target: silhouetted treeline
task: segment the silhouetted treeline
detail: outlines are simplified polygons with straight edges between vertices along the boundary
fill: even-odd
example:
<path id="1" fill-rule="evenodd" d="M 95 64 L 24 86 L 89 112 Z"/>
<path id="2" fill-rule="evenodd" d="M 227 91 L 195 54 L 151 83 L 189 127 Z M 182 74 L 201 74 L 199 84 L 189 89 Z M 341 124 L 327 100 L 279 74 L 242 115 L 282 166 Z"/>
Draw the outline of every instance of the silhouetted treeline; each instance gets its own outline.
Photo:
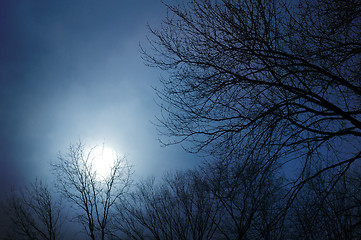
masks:
<path id="1" fill-rule="evenodd" d="M 50 191 L 48 186 L 38 181 L 21 191 L 13 191 L 4 207 L 12 224 L 6 239 L 64 239 L 69 230 L 65 227 L 70 223 L 81 223 L 75 231 L 86 233 L 90 239 L 261 239 L 357 239 L 361 234 L 361 179 L 358 168 L 342 175 L 337 183 L 331 186 L 333 174 L 324 175 L 310 180 L 291 205 L 285 197 L 292 189 L 279 171 L 262 171 L 262 161 L 252 161 L 243 166 L 236 162 L 220 160 L 206 163 L 196 169 L 166 173 L 162 179 L 151 178 L 132 183 L 126 193 L 122 187 L 112 190 L 116 192 L 122 191 L 122 196 L 114 200 L 113 204 L 107 206 L 100 194 L 107 193 L 107 185 L 99 186 L 95 195 L 88 198 L 88 205 L 79 205 L 69 198 L 71 213 L 63 207 L 56 192 Z M 104 214 L 95 209 L 96 204 L 108 213 L 105 225 L 97 225 L 105 222 L 95 214 Z M 86 223 L 95 225 L 91 233 Z M 85 219 L 93 215 L 93 219 Z M 98 197 L 100 202 L 94 202 Z"/>
<path id="2" fill-rule="evenodd" d="M 182 172 L 169 173 L 160 181 L 150 180 L 138 183 L 127 201 L 121 203 L 118 207 L 118 217 L 116 223 L 116 228 L 129 239 L 357 239 L 361 233 L 361 180 L 357 170 L 344 174 L 331 191 L 328 188 L 330 175 L 310 181 L 302 192 L 297 195 L 293 204 L 289 208 L 286 193 L 291 190 L 285 183 L 279 174 L 268 172 L 262 175 L 259 169 L 259 165 L 253 167 L 247 166 L 241 167 L 219 161 L 199 169 Z M 283 210 L 288 207 L 286 214 Z"/>

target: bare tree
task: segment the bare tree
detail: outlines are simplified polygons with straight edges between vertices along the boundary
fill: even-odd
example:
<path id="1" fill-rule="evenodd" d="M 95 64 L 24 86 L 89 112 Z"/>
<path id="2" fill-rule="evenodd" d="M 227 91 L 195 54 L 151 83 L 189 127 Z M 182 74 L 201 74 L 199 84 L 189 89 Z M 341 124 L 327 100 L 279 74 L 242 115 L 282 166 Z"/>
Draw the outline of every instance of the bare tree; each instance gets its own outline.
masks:
<path id="1" fill-rule="evenodd" d="M 230 162 L 219 161 L 217 162 L 207 163 L 200 169 L 166 174 L 160 182 L 155 182 L 154 178 L 141 182 L 128 200 L 118 205 L 118 213 L 117 226 L 119 230 L 132 239 L 284 239 L 282 225 L 277 219 L 279 211 L 284 207 L 282 182 L 281 178 L 276 177 L 277 174 L 271 171 L 263 171 L 258 161 L 241 167 L 238 163 L 231 164 Z"/>
<path id="2" fill-rule="evenodd" d="M 361 183 L 360 178 L 359 171 L 352 171 L 343 175 L 340 180 L 336 183 L 332 192 L 328 192 L 328 185 L 333 182 L 331 174 L 319 176 L 306 184 L 305 188 L 307 191 L 302 192 L 297 198 L 295 203 L 291 211 L 294 214 L 292 218 L 294 231 L 292 238 L 317 239 L 357 239 L 361 233 L 361 190 L 360 192 Z"/>
<path id="3" fill-rule="evenodd" d="M 210 196 L 203 178 L 199 171 L 185 171 L 187 172 L 168 173 L 160 183 L 156 183 L 154 178 L 142 182 L 138 184 L 137 189 L 132 195 L 128 202 L 119 205 L 119 215 L 118 228 L 129 237 L 133 239 L 208 239 L 212 239 L 215 235 L 220 217 L 219 207 L 214 199 Z"/>
<path id="4" fill-rule="evenodd" d="M 40 181 L 36 180 L 34 183 L 21 190 L 13 190 L 7 199 L 6 203 L 3 207 L 8 217 L 10 225 L 8 235 L 9 233 L 9 239 L 17 239 L 52 240 L 61 239 L 61 226 L 64 220 L 64 216 L 61 212 L 62 207 L 59 199 L 56 199 L 49 189 L 48 186 Z"/>
<path id="5" fill-rule="evenodd" d="M 104 240 L 106 235 L 110 234 L 110 226 L 109 222 L 111 217 L 111 212 L 115 202 L 121 199 L 130 187 L 132 170 L 126 159 L 116 156 L 108 176 L 100 177 L 97 172 L 93 167 L 93 162 L 100 159 L 93 159 L 100 156 L 94 156 L 93 153 L 94 148 L 88 148 L 80 142 L 69 146 L 67 154 L 59 154 L 58 163 L 53 166 L 58 179 L 58 186 L 61 192 L 69 202 L 73 204 L 78 208 L 79 212 L 77 216 L 78 221 L 83 225 L 87 233 L 93 240 L 99 238 Z"/>
<path id="6" fill-rule="evenodd" d="M 217 222 L 217 230 L 221 239 L 282 239 L 282 234 L 281 225 L 277 220 L 278 213 L 282 209 L 284 201 L 281 199 L 283 196 L 282 180 L 273 169 L 263 169 L 262 162 L 254 160 L 250 161 L 241 166 L 238 161 L 233 161 L 225 160 L 223 161 L 217 161 L 209 163 L 202 169 L 206 177 L 209 190 L 212 194 L 220 207 L 221 220 Z"/>
<path id="7" fill-rule="evenodd" d="M 307 181 L 329 170 L 337 168 L 338 172 L 345 173 L 353 163 L 361 158 L 361 22 L 361 2 L 357 0 L 343 0 L 339 1 L 325 0 L 314 1 L 252 0 L 248 1 L 226 0 L 191 0 L 174 6 L 167 5 L 169 13 L 159 30 L 150 28 L 152 36 L 149 41 L 152 50 L 144 51 L 144 58 L 147 64 L 160 68 L 170 73 L 162 81 L 162 87 L 157 91 L 161 100 L 163 115 L 159 118 L 162 133 L 173 138 L 164 144 L 191 142 L 187 150 L 194 152 L 204 151 L 213 155 L 222 156 L 242 155 L 240 161 L 256 154 L 260 159 L 267 159 L 269 165 L 276 165 L 284 168 L 292 166 L 296 177 L 290 180 L 292 187 L 289 192 L 289 205 Z M 322 163 L 322 168 L 306 177 L 305 172 L 310 164 L 315 161 Z"/>

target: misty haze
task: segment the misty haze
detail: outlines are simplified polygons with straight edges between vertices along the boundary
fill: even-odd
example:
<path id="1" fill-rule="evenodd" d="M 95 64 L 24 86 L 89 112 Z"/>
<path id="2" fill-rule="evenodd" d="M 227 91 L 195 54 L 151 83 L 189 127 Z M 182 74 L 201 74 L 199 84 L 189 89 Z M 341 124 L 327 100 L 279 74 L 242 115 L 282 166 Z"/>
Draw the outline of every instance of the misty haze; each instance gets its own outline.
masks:
<path id="1" fill-rule="evenodd" d="M 3 1 L 0 11 L 0 240 L 46 240 L 87 239 L 96 240 L 137 239 L 179 240 L 234 239 L 361 239 L 361 0 L 184 0 L 97 1 L 93 0 L 31 1 Z"/>

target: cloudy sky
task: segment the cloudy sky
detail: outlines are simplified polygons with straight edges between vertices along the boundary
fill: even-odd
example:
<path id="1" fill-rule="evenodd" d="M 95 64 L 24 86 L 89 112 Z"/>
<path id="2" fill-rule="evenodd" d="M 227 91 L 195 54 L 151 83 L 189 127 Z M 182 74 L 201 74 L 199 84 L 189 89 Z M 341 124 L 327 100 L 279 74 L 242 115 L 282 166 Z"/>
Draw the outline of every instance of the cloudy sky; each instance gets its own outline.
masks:
<path id="1" fill-rule="evenodd" d="M 156 128 L 151 122 L 160 111 L 155 102 L 156 96 L 151 86 L 157 86 L 161 72 L 145 66 L 140 56 L 139 42 L 146 45 L 147 23 L 156 27 L 167 12 L 159 0 L 122 0 L 92 1 L 78 0 L 47 1 L 43 0 L 25 1 L 3 1 L 0 11 L 0 196 L 12 186 L 32 180 L 37 176 L 45 179 L 49 174 L 49 162 L 56 160 L 59 151 L 64 152 L 69 144 L 80 139 L 89 144 L 99 144 L 104 143 L 122 155 L 126 154 L 128 158 L 135 166 L 136 173 L 141 176 L 154 175 L 171 168 L 181 168 L 194 165 L 196 161 L 195 157 L 184 152 L 180 145 L 164 148 L 160 147 Z"/>

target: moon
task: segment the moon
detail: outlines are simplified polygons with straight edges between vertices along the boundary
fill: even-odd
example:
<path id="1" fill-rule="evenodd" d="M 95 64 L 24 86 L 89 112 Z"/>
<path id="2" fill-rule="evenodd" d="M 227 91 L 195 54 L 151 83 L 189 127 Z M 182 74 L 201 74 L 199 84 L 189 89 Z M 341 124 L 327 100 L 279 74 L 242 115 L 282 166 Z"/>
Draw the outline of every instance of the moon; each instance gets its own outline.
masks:
<path id="1" fill-rule="evenodd" d="M 93 170 L 96 174 L 97 179 L 103 179 L 109 176 L 112 167 L 117 157 L 117 155 L 113 149 L 107 146 L 103 145 L 99 146 L 94 147 L 91 151 L 92 165 Z"/>

